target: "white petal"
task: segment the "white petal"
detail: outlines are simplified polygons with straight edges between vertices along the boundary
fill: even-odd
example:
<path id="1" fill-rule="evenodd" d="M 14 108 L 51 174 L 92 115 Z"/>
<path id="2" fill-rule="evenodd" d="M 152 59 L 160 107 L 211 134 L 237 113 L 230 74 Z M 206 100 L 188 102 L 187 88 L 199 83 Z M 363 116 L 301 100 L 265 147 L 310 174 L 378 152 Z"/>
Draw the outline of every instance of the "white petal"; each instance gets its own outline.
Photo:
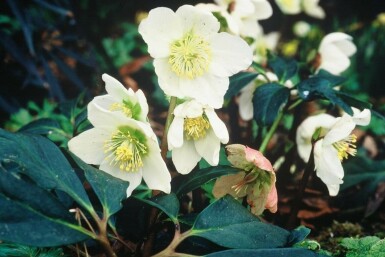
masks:
<path id="1" fill-rule="evenodd" d="M 89 164 L 99 165 L 105 157 L 104 150 L 104 142 L 111 137 L 110 132 L 100 129 L 96 128 L 92 128 L 92 129 L 85 131 L 69 140 L 68 145 L 69 150 L 85 162 Z"/>
<path id="2" fill-rule="evenodd" d="M 297 149 L 300 156 L 306 163 L 309 159 L 311 148 L 311 139 L 313 135 L 317 128 L 321 127 L 323 128 L 330 129 L 336 121 L 336 118 L 328 114 L 320 114 L 318 115 L 311 116 L 304 120 L 297 129 L 296 136 Z"/>
<path id="3" fill-rule="evenodd" d="M 180 88 L 182 92 L 184 97 L 187 97 L 195 99 L 201 103 L 206 104 L 214 108 L 221 108 L 223 104 L 225 94 L 227 90 L 229 85 L 229 81 L 228 77 L 220 77 L 205 73 L 207 74 L 196 78 L 192 80 L 186 79 L 181 79 L 180 84 Z"/>
<path id="4" fill-rule="evenodd" d="M 351 116 L 347 115 L 344 115 L 336 121 L 336 122 L 331 128 L 329 132 L 325 135 L 324 140 L 324 145 L 330 145 L 343 139 L 347 138 L 351 133 L 355 126 L 355 124 Z"/>
<path id="5" fill-rule="evenodd" d="M 320 45 L 320 49 L 322 49 L 327 46 L 333 44 L 335 45 L 342 44 L 337 42 L 342 42 L 346 41 L 350 43 L 352 44 L 344 44 L 345 47 L 338 47 L 338 49 L 344 53 L 349 56 L 353 54 L 356 50 L 356 49 L 355 45 L 351 42 L 353 38 L 349 35 L 341 32 L 334 32 L 326 35 L 322 40 Z"/>
<path id="6" fill-rule="evenodd" d="M 189 5 L 184 5 L 179 7 L 176 13 L 180 19 L 181 23 L 184 33 L 188 33 L 192 30 L 194 34 L 200 35 L 204 37 L 207 37 L 219 31 L 220 24 L 213 14 L 211 12 Z"/>
<path id="7" fill-rule="evenodd" d="M 259 36 L 260 35 L 262 35 L 263 31 L 262 27 L 260 26 L 256 20 L 252 19 L 244 19 L 243 21 L 242 19 L 242 24 L 240 32 L 241 35 L 243 36 L 255 38 Z"/>
<path id="8" fill-rule="evenodd" d="M 88 119 L 93 126 L 112 130 L 128 119 L 123 113 L 119 112 L 111 112 L 104 109 L 95 103 L 96 102 L 91 101 L 88 105 L 87 107 L 88 115 Z"/>
<path id="9" fill-rule="evenodd" d="M 231 35 L 227 33 L 222 32 L 213 36 L 211 40 L 212 54 L 212 61 L 210 65 L 210 72 L 218 76 L 225 76 L 227 77 L 237 73 L 249 67 L 252 61 L 252 51 L 248 44 L 243 40 L 239 37 Z"/>
<path id="10" fill-rule="evenodd" d="M 240 115 L 243 120 L 248 121 L 252 119 L 253 117 L 253 110 L 254 110 L 252 101 L 253 95 L 255 88 L 254 82 L 252 82 L 241 90 L 241 92 L 239 96 L 239 111 Z"/>
<path id="11" fill-rule="evenodd" d="M 324 19 L 325 17 L 325 13 L 323 9 L 318 5 L 319 1 L 320 0 L 306 0 L 304 1 L 303 2 L 303 6 L 305 13 L 312 17 L 320 19 Z"/>
<path id="12" fill-rule="evenodd" d="M 220 146 L 220 142 L 219 140 L 212 129 L 209 129 L 205 137 L 195 141 L 195 148 L 199 155 L 203 157 L 210 165 L 214 166 L 218 165 L 219 159 Z"/>
<path id="13" fill-rule="evenodd" d="M 180 174 L 187 174 L 192 171 L 192 170 L 197 164 L 201 157 L 197 152 L 195 149 L 194 141 L 186 140 L 183 145 L 182 147 L 173 149 L 172 152 L 172 160 L 177 170 Z"/>
<path id="14" fill-rule="evenodd" d="M 343 183 L 342 179 L 344 175 L 344 171 L 340 161 L 336 150 L 333 146 L 329 146 L 325 147 L 322 142 L 322 140 L 316 142 L 314 150 L 314 158 L 317 176 L 327 185 L 335 185 Z"/>
<path id="15" fill-rule="evenodd" d="M 223 144 L 227 144 L 229 140 L 229 134 L 226 126 L 224 123 L 218 116 L 215 112 L 214 109 L 208 108 L 207 108 L 205 112 L 206 115 L 209 120 L 211 126 L 216 136 Z"/>
<path id="16" fill-rule="evenodd" d="M 354 113 L 353 117 L 353 121 L 358 125 L 362 126 L 366 126 L 370 123 L 371 117 L 371 113 L 369 109 L 365 109 L 362 111 L 361 111 L 356 108 L 352 107 Z"/>
<path id="17" fill-rule="evenodd" d="M 330 197 L 331 196 L 336 196 L 338 193 L 340 188 L 340 184 L 326 184 L 326 185 L 328 189 Z"/>
<path id="18" fill-rule="evenodd" d="M 135 172 L 128 172 L 120 170 L 119 167 L 113 166 L 110 165 L 108 160 L 104 160 L 106 161 L 103 161 L 99 168 L 101 170 L 113 176 L 122 180 L 130 182 L 126 192 L 128 198 L 132 193 L 135 188 L 138 187 L 142 180 L 142 171 L 141 169 Z"/>
<path id="19" fill-rule="evenodd" d="M 94 97 L 94 99 L 88 104 L 95 104 L 100 108 L 106 111 L 110 111 L 111 107 L 111 105 L 117 102 L 117 99 L 113 97 L 112 96 L 107 94 L 108 95 L 103 95 Z"/>
<path id="20" fill-rule="evenodd" d="M 180 89 L 180 78 L 172 71 L 169 63 L 167 58 L 161 58 L 159 59 L 155 59 L 153 63 L 155 68 L 155 71 L 158 77 L 159 86 L 165 93 L 166 94 L 171 96 L 175 96 L 179 98 L 183 98 L 184 96 Z"/>
<path id="21" fill-rule="evenodd" d="M 291 15 L 300 13 L 301 11 L 301 0 L 293 0 L 289 1 L 285 0 L 275 0 L 276 3 L 281 10 L 284 14 L 291 14 Z"/>
<path id="22" fill-rule="evenodd" d="M 182 146 L 184 142 L 183 136 L 184 134 L 183 126 L 184 122 L 184 118 L 179 117 L 175 117 L 172 122 L 169 128 L 168 135 L 167 133 L 168 145 L 168 149 L 171 150 L 175 148 L 178 148 Z"/>
<path id="23" fill-rule="evenodd" d="M 143 162 L 144 162 L 143 173 L 143 178 L 148 187 L 155 190 L 160 190 L 166 193 L 170 193 L 171 189 L 171 177 L 166 165 L 160 154 L 159 146 L 155 143 L 150 149 L 149 155 L 144 157 Z"/>
<path id="24" fill-rule="evenodd" d="M 255 7 L 254 9 L 255 9 L 253 17 L 254 17 L 258 20 L 261 20 L 266 19 L 272 16 L 273 12 L 271 4 L 268 1 L 264 0 L 252 0 L 253 3 Z"/>
<path id="25" fill-rule="evenodd" d="M 169 56 L 169 50 L 170 43 L 182 37 L 184 32 L 182 28 L 180 17 L 174 13 L 171 9 L 163 7 L 158 7 L 150 11 L 148 17 L 143 20 L 140 24 L 138 30 L 141 35 L 148 46 L 148 51 L 153 58 L 161 58 Z"/>
<path id="26" fill-rule="evenodd" d="M 142 90 L 139 89 L 136 93 L 136 96 L 138 101 L 141 108 L 141 120 L 143 121 L 147 120 L 147 117 L 149 109 L 148 105 L 147 100 Z"/>
<path id="27" fill-rule="evenodd" d="M 177 106 L 174 111 L 174 115 L 177 117 L 190 118 L 194 118 L 202 116 L 203 112 L 203 105 L 197 101 L 195 100 L 189 100 Z"/>
<path id="28" fill-rule="evenodd" d="M 323 48 L 319 50 L 319 51 L 321 58 L 321 65 L 317 68 L 319 69 L 323 69 L 335 75 L 339 75 L 339 74 L 347 69 L 350 65 L 350 61 L 349 59 L 337 46 L 333 45 L 328 45 Z"/>
<path id="29" fill-rule="evenodd" d="M 124 96 L 128 94 L 128 91 L 118 80 L 107 74 L 103 74 L 102 77 L 102 78 L 106 85 L 105 84 L 105 88 L 108 94 L 110 95 L 114 98 L 118 100 L 122 100 Z M 133 91 L 131 91 L 130 95 L 132 96 L 134 95 Z"/>

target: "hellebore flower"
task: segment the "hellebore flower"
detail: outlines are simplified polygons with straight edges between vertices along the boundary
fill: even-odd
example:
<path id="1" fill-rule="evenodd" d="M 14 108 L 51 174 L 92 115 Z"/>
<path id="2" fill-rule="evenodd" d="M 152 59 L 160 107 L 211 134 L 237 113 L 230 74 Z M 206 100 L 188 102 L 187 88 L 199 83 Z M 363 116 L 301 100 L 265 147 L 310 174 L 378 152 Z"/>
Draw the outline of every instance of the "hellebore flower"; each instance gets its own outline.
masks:
<path id="1" fill-rule="evenodd" d="M 142 91 L 139 89 L 136 93 L 131 89 L 126 89 L 119 81 L 112 77 L 107 74 L 103 74 L 102 77 L 103 81 L 106 83 L 105 88 L 108 94 L 100 96 L 95 97 L 89 104 L 95 105 L 107 111 L 113 111 L 111 112 L 119 111 L 129 118 L 140 121 L 147 122 L 148 106 L 146 98 Z"/>
<path id="2" fill-rule="evenodd" d="M 219 118 L 215 112 L 214 109 L 206 105 L 203 105 L 194 100 L 190 100 L 179 105 L 174 109 L 174 118 L 169 128 L 167 137 L 168 139 L 168 147 L 172 152 L 172 160 L 178 172 L 182 174 L 187 174 L 195 167 L 199 160 L 203 157 L 210 165 L 214 166 L 218 165 L 219 159 L 220 143 L 227 143 L 229 139 L 228 131 L 224 123 Z"/>
<path id="3" fill-rule="evenodd" d="M 171 177 L 165 163 L 160 154 L 160 150 L 156 136 L 148 124 L 128 118 L 122 112 L 112 112 L 106 111 L 93 104 L 88 104 L 88 119 L 94 127 L 76 136 L 70 140 L 68 144 L 69 150 L 85 162 L 89 164 L 99 165 L 99 169 L 117 178 L 130 182 L 127 192 L 127 197 L 129 197 L 134 189 L 141 183 L 142 177 L 150 189 L 160 190 L 166 193 L 170 193 L 171 187 L 170 183 Z"/>
<path id="4" fill-rule="evenodd" d="M 275 185 L 276 179 L 275 173 L 271 164 L 260 152 L 243 145 L 235 144 L 226 146 L 229 161 L 233 166 L 242 170 L 240 173 L 223 176 L 217 179 L 212 192 L 217 199 L 227 194 L 229 194 L 236 198 L 241 198 L 247 196 L 247 202 L 250 207 L 251 212 L 256 215 L 260 215 L 266 209 L 273 213 L 277 212 L 277 206 L 278 198 Z"/>
<path id="5" fill-rule="evenodd" d="M 353 107 L 354 113 L 353 117 L 345 113 L 342 117 L 336 118 L 327 114 L 321 114 L 310 117 L 303 121 L 297 130 L 297 147 L 300 157 L 307 162 L 309 158 L 311 150 L 311 137 L 318 128 L 322 128 L 320 139 L 315 142 L 314 147 L 314 159 L 316 174 L 326 185 L 331 196 L 334 196 L 338 194 L 340 186 L 343 182 L 344 172 L 341 162 L 345 159 L 356 154 L 356 136 L 352 132 L 356 125 L 368 125 L 370 121 L 370 112 L 367 108 L 361 112 Z"/>
<path id="6" fill-rule="evenodd" d="M 353 55 L 356 51 L 356 47 L 352 41 L 352 37 L 344 33 L 340 32 L 336 32 L 326 35 L 322 40 L 318 51 L 320 58 L 320 64 L 317 70 L 323 69 L 335 75 L 338 75 L 347 69 L 350 65 L 350 61 L 349 57 Z"/>
<path id="7" fill-rule="evenodd" d="M 314 18 L 323 19 L 325 18 L 325 13 L 323 9 L 319 6 L 319 0 L 275 0 L 276 3 L 283 13 L 286 14 L 293 15 L 298 14 L 302 11 L 303 11 L 308 15 L 314 17 Z"/>
<path id="8" fill-rule="evenodd" d="M 148 46 L 148 51 L 153 58 L 155 69 L 161 89 L 168 95 L 180 98 L 195 99 L 214 108 L 222 107 L 224 95 L 228 89 L 230 76 L 248 67 L 252 61 L 252 51 L 245 41 L 238 37 L 224 32 L 218 33 L 220 26 L 219 22 L 212 13 L 197 7 L 183 5 L 175 12 L 168 8 L 160 7 L 150 11 L 148 17 L 139 24 L 139 32 Z"/>

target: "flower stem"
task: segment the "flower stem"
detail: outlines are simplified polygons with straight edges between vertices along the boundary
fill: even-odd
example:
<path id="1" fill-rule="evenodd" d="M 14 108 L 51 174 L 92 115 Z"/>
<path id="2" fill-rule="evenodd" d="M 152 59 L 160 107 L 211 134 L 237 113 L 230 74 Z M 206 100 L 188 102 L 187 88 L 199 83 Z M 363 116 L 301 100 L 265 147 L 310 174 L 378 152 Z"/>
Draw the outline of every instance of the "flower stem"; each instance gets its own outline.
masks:
<path id="1" fill-rule="evenodd" d="M 289 229 L 294 229 L 296 226 L 297 221 L 297 217 L 303 197 L 306 186 L 311 175 L 314 170 L 315 165 L 314 164 L 314 156 L 313 158 L 314 152 L 314 144 L 313 142 L 309 160 L 303 174 L 302 179 L 299 186 L 299 189 L 295 198 L 295 201 L 293 205 L 287 225 L 288 230 Z"/>
<path id="2" fill-rule="evenodd" d="M 269 130 L 267 134 L 263 140 L 263 141 L 259 149 L 259 151 L 263 154 L 265 151 L 270 140 L 274 134 L 280 122 L 283 117 L 284 113 L 285 112 L 281 111 L 276 118 Z"/>
<path id="3" fill-rule="evenodd" d="M 161 144 L 161 155 L 164 160 L 166 160 L 167 150 L 168 150 L 167 141 L 167 136 L 169 128 L 174 117 L 173 112 L 176 106 L 177 100 L 177 98 L 173 96 L 170 99 L 170 103 L 168 111 L 168 113 L 165 125 L 162 139 Z"/>

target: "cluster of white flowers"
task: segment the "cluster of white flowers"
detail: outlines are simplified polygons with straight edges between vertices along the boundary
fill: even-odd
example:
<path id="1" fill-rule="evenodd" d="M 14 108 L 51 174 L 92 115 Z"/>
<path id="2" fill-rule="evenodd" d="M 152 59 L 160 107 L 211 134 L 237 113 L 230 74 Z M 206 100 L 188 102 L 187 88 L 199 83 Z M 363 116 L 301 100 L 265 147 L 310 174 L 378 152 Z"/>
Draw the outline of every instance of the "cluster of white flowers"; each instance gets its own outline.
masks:
<path id="1" fill-rule="evenodd" d="M 215 16 L 208 9 L 187 5 L 183 5 L 174 12 L 170 9 L 161 7 L 151 10 L 147 18 L 143 20 L 139 26 L 139 32 L 148 46 L 148 51 L 154 59 L 154 64 L 160 88 L 169 96 L 177 97 L 181 103 L 174 110 L 174 117 L 168 132 L 168 146 L 172 153 L 172 160 L 178 172 L 184 174 L 188 174 L 202 157 L 209 163 L 214 166 L 218 164 L 219 158 L 220 143 L 227 143 L 229 139 L 228 131 L 225 125 L 218 117 L 214 110 L 223 107 L 224 97 L 229 85 L 229 77 L 234 74 L 249 67 L 252 61 L 252 50 L 245 41 L 238 36 L 223 32 L 219 32 L 220 24 Z"/>

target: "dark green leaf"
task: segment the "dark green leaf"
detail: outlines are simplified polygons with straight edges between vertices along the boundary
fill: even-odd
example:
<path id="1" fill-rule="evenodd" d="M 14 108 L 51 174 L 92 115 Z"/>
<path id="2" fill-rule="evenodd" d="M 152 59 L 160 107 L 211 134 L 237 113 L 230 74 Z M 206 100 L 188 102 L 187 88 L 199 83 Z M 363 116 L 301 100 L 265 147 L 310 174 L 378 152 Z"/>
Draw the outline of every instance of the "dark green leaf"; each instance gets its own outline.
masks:
<path id="1" fill-rule="evenodd" d="M 277 249 L 238 249 L 222 251 L 213 253 L 204 256 L 207 257 L 235 257 L 233 256 L 240 257 L 319 257 L 324 256 L 312 251 L 304 249 L 294 248 L 281 248 Z"/>
<path id="2" fill-rule="evenodd" d="M 157 208 L 161 210 L 174 222 L 177 220 L 177 216 L 179 212 L 179 203 L 178 199 L 174 193 L 173 193 L 166 195 L 162 195 L 156 196 L 148 200 L 146 199 L 137 198 L 137 199 Z"/>
<path id="3" fill-rule="evenodd" d="M 297 62 L 293 59 L 290 59 L 276 56 L 276 55 L 269 54 L 268 66 L 272 68 L 273 72 L 276 74 L 279 79 L 279 81 L 284 82 L 288 80 L 294 76 L 297 72 L 298 70 L 298 66 Z"/>
<path id="4" fill-rule="evenodd" d="M 1 165 L 0 174 L 0 240 L 4 240 L 17 243 L 42 247 L 69 244 L 85 240 L 89 238 L 89 233 L 83 227 L 78 226 L 73 214 L 50 192 L 39 187 L 30 180 L 24 180 L 15 173 L 7 171 Z"/>
<path id="5" fill-rule="evenodd" d="M 316 99 L 325 99 L 329 100 L 332 104 L 340 106 L 347 114 L 353 115 L 353 112 L 350 106 L 339 97 L 336 92 L 332 87 L 332 85 L 327 79 L 319 77 L 312 77 L 308 79 L 301 82 L 297 85 L 299 95 L 302 99 L 310 101 Z"/>
<path id="6" fill-rule="evenodd" d="M 238 94 L 241 89 L 247 85 L 252 81 L 258 76 L 258 73 L 252 72 L 240 72 L 230 77 L 230 83 L 229 88 L 226 93 L 225 95 L 225 99 L 229 99 L 234 96 Z"/>
<path id="7" fill-rule="evenodd" d="M 44 119 L 39 119 L 35 121 L 31 122 L 24 126 L 19 129 L 19 132 L 26 132 L 34 134 L 47 135 L 51 134 L 55 131 L 61 130 L 60 124 L 57 121 L 50 118 L 42 118 Z"/>
<path id="8" fill-rule="evenodd" d="M 331 87 L 338 86 L 336 85 L 340 85 L 347 80 L 345 78 L 341 76 L 334 75 L 325 70 L 321 69 L 316 75 L 316 77 L 322 78 L 328 80 L 330 83 Z"/>
<path id="9" fill-rule="evenodd" d="M 311 231 L 310 229 L 303 226 L 301 226 L 295 229 L 290 232 L 289 241 L 290 245 L 293 245 L 304 240 L 310 233 Z"/>
<path id="10" fill-rule="evenodd" d="M 192 228 L 192 235 L 193 235 L 205 238 L 219 245 L 230 248 L 243 249 L 257 249 L 281 247 L 287 245 L 290 233 L 282 228 L 262 222 L 241 205 L 238 201 L 227 195 L 210 205 L 199 214 Z"/>
<path id="11" fill-rule="evenodd" d="M 45 189 L 57 189 L 65 192 L 89 211 L 94 211 L 81 182 L 67 160 L 57 146 L 49 140 L 39 135 L 19 133 L 11 133 L 0 129 L 0 160 L 3 166 L 7 167 L 13 163 L 20 168 L 17 173 L 25 174 L 41 187 Z"/>
<path id="12" fill-rule="evenodd" d="M 372 108 L 372 104 L 357 99 L 348 94 L 339 91 L 335 91 L 336 95 L 340 98 L 346 103 L 351 106 L 355 107 L 361 110 L 366 109 L 364 108 L 370 109 Z"/>
<path id="13" fill-rule="evenodd" d="M 80 168 L 84 171 L 85 176 L 88 181 L 98 197 L 106 213 L 107 218 L 121 209 L 122 207 L 121 201 L 127 198 L 126 192 L 129 185 L 129 182 L 116 178 L 108 174 L 85 163 L 74 154 L 70 153 L 72 157 Z"/>
<path id="14" fill-rule="evenodd" d="M 230 166 L 214 166 L 216 167 L 211 167 L 198 170 L 190 172 L 188 175 L 179 176 L 174 178 L 172 182 L 172 187 L 175 194 L 179 197 L 197 188 L 211 180 L 224 175 L 234 174 L 240 171 Z"/>
<path id="15" fill-rule="evenodd" d="M 254 114 L 254 118 L 258 125 L 262 126 L 266 126 L 271 125 L 274 121 L 279 112 L 287 102 L 290 95 L 290 90 L 287 88 L 277 83 L 268 83 L 256 88 L 253 98 Z"/>

